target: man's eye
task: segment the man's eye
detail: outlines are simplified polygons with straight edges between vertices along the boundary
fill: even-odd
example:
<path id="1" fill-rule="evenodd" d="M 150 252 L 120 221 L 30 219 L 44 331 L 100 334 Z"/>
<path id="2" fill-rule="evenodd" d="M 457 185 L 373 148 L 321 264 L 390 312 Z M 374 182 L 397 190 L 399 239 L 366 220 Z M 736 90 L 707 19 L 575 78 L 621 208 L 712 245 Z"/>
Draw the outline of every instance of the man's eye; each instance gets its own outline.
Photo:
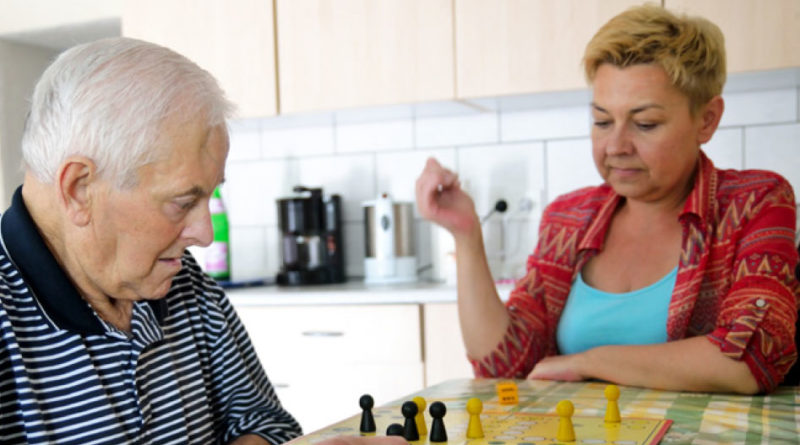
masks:
<path id="1" fill-rule="evenodd" d="M 187 210 L 193 207 L 194 206 L 196 201 L 192 200 L 190 201 L 180 201 L 173 203 L 181 210 Z"/>

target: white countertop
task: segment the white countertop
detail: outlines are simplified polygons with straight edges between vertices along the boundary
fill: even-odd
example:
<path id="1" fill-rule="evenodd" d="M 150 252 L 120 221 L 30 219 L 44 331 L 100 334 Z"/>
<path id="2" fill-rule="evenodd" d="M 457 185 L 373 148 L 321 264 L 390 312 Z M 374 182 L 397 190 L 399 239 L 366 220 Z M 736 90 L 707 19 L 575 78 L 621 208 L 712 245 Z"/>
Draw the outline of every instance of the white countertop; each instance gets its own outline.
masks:
<path id="1" fill-rule="evenodd" d="M 350 281 L 342 284 L 299 286 L 279 286 L 275 285 L 227 289 L 226 293 L 234 306 L 293 305 L 395 304 L 451 303 L 456 301 L 456 286 L 442 283 L 422 282 L 395 284 L 366 284 L 361 281 Z M 499 284 L 497 288 L 501 299 L 505 301 L 512 287 L 511 284 Z"/>

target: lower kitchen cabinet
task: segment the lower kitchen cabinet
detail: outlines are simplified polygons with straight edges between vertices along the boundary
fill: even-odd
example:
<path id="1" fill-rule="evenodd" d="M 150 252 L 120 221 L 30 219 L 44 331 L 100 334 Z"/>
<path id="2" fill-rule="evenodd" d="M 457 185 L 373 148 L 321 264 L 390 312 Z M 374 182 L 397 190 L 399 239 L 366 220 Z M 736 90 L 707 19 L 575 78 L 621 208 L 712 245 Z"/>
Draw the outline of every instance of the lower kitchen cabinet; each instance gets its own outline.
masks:
<path id="1" fill-rule="evenodd" d="M 422 349 L 421 306 L 416 304 L 392 305 L 271 306 L 237 306 L 237 311 L 249 334 L 260 360 L 284 405 L 298 420 L 306 433 L 360 412 L 358 401 L 362 393 L 372 394 L 376 404 L 383 404 L 425 387 Z"/>
<path id="2" fill-rule="evenodd" d="M 473 378 L 472 368 L 468 361 L 465 347 L 462 340 L 458 316 L 457 303 L 452 303 L 429 303 L 423 305 L 424 321 L 424 340 L 426 385 L 430 386 L 446 380 L 457 378 Z"/>

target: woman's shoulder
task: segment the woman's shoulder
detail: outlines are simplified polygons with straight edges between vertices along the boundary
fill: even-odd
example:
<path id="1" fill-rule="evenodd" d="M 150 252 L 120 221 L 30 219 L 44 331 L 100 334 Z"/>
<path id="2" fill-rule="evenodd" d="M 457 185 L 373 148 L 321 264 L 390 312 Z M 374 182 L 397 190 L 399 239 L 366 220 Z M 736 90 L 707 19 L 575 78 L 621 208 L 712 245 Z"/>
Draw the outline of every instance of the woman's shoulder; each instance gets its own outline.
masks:
<path id="1" fill-rule="evenodd" d="M 541 227 L 557 228 L 557 230 L 580 231 L 585 230 L 597 216 L 603 207 L 617 196 L 610 186 L 604 184 L 597 186 L 585 187 L 559 196 L 546 207 L 542 216 Z"/>
<path id="2" fill-rule="evenodd" d="M 768 195 L 776 195 L 784 196 L 788 201 L 794 202 L 794 193 L 791 184 L 780 174 L 769 170 L 749 169 L 743 170 L 725 169 L 721 170 L 719 169 L 715 171 L 717 178 L 717 199 L 723 199 L 739 196 L 752 196 L 758 199 Z"/>
<path id="3" fill-rule="evenodd" d="M 584 187 L 556 197 L 546 208 L 545 213 L 550 212 L 561 212 L 573 210 L 578 211 L 582 211 L 598 209 L 610 199 L 614 197 L 615 193 L 611 187 L 606 184 L 602 184 L 597 186 Z"/>

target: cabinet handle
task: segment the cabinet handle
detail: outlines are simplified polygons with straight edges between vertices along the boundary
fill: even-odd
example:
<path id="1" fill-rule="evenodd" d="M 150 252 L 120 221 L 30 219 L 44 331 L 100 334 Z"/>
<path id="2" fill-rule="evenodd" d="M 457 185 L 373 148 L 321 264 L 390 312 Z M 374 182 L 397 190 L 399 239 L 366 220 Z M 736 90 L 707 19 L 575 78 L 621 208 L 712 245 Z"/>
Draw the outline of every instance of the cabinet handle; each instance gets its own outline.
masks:
<path id="1" fill-rule="evenodd" d="M 303 336 L 314 337 L 340 337 L 344 335 L 344 332 L 330 331 L 305 331 L 301 333 Z"/>
<path id="2" fill-rule="evenodd" d="M 289 388 L 290 385 L 287 383 L 274 383 L 273 386 L 273 388 L 278 388 L 282 389 Z"/>

